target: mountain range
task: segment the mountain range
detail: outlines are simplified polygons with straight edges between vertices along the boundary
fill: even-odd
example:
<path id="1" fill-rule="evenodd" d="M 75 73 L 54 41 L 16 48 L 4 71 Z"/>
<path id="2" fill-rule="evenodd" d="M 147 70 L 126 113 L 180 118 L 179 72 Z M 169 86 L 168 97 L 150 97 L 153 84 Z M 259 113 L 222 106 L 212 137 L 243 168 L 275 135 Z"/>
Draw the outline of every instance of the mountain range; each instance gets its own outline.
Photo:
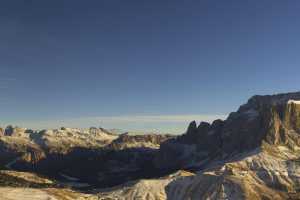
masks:
<path id="1" fill-rule="evenodd" d="M 148 200 L 194 200 L 198 199 L 211 200 L 228 199 L 232 200 L 253 199 L 261 200 L 272 199 L 300 199 L 300 92 L 270 95 L 257 95 L 252 97 L 235 112 L 230 113 L 226 120 L 217 119 L 211 123 L 201 122 L 198 126 L 195 121 L 190 123 L 185 133 L 181 135 L 147 134 L 117 134 L 105 129 L 92 127 L 88 129 L 63 128 L 51 130 L 33 130 L 9 126 L 0 130 L 0 199 L 100 199 L 131 200 L 135 199 Z"/>

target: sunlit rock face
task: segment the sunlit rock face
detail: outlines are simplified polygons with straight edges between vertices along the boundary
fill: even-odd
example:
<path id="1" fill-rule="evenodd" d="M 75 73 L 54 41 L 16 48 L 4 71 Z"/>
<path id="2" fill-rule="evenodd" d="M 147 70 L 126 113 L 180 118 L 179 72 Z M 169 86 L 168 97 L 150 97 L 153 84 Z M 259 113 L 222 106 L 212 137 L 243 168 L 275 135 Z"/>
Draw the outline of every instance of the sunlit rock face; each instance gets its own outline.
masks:
<path id="1" fill-rule="evenodd" d="M 84 197 L 88 199 L 106 199 L 129 200 L 133 199 L 150 200 L 196 200 L 201 199 L 262 200 L 300 199 L 300 93 L 289 93 L 279 95 L 255 96 L 251 98 L 235 112 L 231 113 L 226 120 L 216 120 L 211 123 L 201 122 L 198 126 L 195 121 L 191 122 L 185 134 L 179 136 L 159 135 L 152 134 L 138 135 L 125 134 L 117 135 L 104 129 L 92 127 L 88 129 L 63 128 L 50 130 L 35 131 L 9 126 L 4 130 L 0 130 L 0 165 L 4 163 L 5 169 L 26 170 L 48 175 L 54 173 L 55 177 L 73 180 L 72 185 L 93 185 L 93 194 Z M 66 197 L 74 192 L 62 189 L 55 189 L 55 193 L 65 192 Z M 47 192 L 48 188 L 31 190 L 40 194 Z M 5 180 L 13 185 L 15 180 L 5 174 Z M 55 181 L 51 181 L 42 187 L 56 187 Z M 32 175 L 27 174 L 25 179 L 39 179 Z M 26 182 L 15 186 L 21 188 L 30 184 Z M 13 172 L 8 175 L 15 176 L 26 175 Z M 13 194 L 8 190 L 0 187 L 1 191 Z M 83 180 L 89 183 L 81 183 L 75 182 Z M 64 185 L 63 181 L 59 180 L 58 183 Z"/>
<path id="2" fill-rule="evenodd" d="M 5 130 L 4 132 L 3 128 L 0 127 L 0 136 L 4 136 L 5 134 Z"/>
<path id="3" fill-rule="evenodd" d="M 17 127 L 14 127 L 10 125 L 6 127 L 5 130 L 4 135 L 9 136 L 17 136 L 19 134 L 23 131 L 25 130 Z"/>
<path id="4" fill-rule="evenodd" d="M 299 143 L 300 129 L 300 104 L 298 100 L 300 99 L 300 93 L 290 93 L 286 94 L 261 96 L 255 96 L 250 98 L 248 102 L 240 107 L 237 112 L 232 112 L 225 121 L 217 120 L 211 124 L 203 122 L 197 127 L 196 122 L 191 122 L 185 134 L 173 140 L 169 140 L 161 145 L 161 148 L 156 160 L 157 167 L 166 168 L 170 167 L 177 168 L 187 168 L 196 165 L 203 165 L 213 158 L 223 158 L 237 152 L 243 152 L 251 150 L 261 146 L 263 142 L 275 145 L 283 144 L 292 146 Z"/>
<path id="5" fill-rule="evenodd" d="M 209 199 L 250 200 L 263 200 L 299 199 L 300 195 L 300 105 L 300 93 L 290 93 L 286 94 L 261 96 L 254 96 L 236 112 L 231 113 L 225 121 L 219 120 L 215 121 L 211 124 L 203 123 L 197 126 L 196 122 L 191 122 L 185 134 L 162 143 L 158 154 L 154 161 L 157 167 L 163 169 L 169 168 L 193 170 L 195 174 L 184 175 L 179 173 L 157 179 L 143 180 L 121 186 L 105 192 L 100 191 L 99 196 L 124 200 L 137 198 L 145 200 L 150 199 L 195 200 L 201 199 L 205 200 Z"/>
<path id="6" fill-rule="evenodd" d="M 229 159 L 220 162 L 221 160 L 216 161 L 205 169 L 195 173 L 191 173 L 183 171 L 179 171 L 173 174 L 157 179 L 148 179 L 129 183 L 103 191 L 99 190 L 98 196 L 104 199 L 110 199 L 129 200 L 133 199 L 150 200 L 205 200 L 209 199 L 216 200 L 221 200 L 225 199 L 232 200 L 266 200 L 299 199 L 300 191 L 300 172 L 299 155 L 300 151 L 295 151 L 290 149 L 285 146 L 274 146 L 264 143 L 261 148 L 253 150 L 247 153 L 237 154 Z"/>
<path id="7" fill-rule="evenodd" d="M 141 135 L 131 135 L 127 133 L 123 133 L 125 134 L 122 134 L 116 139 L 110 143 L 107 147 L 108 148 L 118 150 L 120 150 L 132 148 L 144 148 L 157 149 L 159 148 L 161 143 L 173 137 L 170 135 L 149 134 Z"/>

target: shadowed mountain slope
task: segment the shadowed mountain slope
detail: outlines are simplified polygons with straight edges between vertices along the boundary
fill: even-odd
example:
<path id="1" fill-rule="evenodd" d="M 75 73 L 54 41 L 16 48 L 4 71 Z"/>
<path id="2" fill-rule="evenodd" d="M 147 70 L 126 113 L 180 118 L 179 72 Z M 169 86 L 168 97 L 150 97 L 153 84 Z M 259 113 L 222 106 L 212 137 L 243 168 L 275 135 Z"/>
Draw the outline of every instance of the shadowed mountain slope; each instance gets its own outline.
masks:
<path id="1" fill-rule="evenodd" d="M 157 179 L 142 180 L 105 191 L 100 191 L 99 196 L 123 200 L 135 199 L 154 200 L 162 199 L 175 200 L 212 199 L 216 200 L 223 199 L 241 200 L 246 199 L 300 199 L 300 93 L 289 93 L 285 94 L 262 96 L 254 96 L 236 112 L 231 113 L 225 121 L 217 120 L 210 124 L 203 121 L 198 127 L 195 122 L 191 122 L 185 134 L 162 143 L 159 151 L 154 161 L 157 167 L 163 169 L 183 169 L 192 170 L 195 174 L 177 173 Z"/>
<path id="2" fill-rule="evenodd" d="M 134 199 L 149 200 L 194 200 L 198 199 L 209 200 L 227 199 L 232 200 L 300 199 L 300 93 L 283 94 L 252 97 L 235 112 L 231 113 L 226 120 L 216 120 L 210 124 L 202 121 L 197 127 L 196 122 L 191 122 L 185 134 L 179 136 L 157 135 L 153 134 L 143 135 L 132 135 L 126 134 L 118 135 L 94 128 L 88 130 L 68 129 L 38 131 L 9 127 L 0 131 L 1 163 L 5 168 L 32 171 L 52 177 L 55 183 L 64 186 L 68 186 L 89 192 L 93 189 L 91 194 L 81 197 L 87 199 L 105 199 L 130 200 Z"/>

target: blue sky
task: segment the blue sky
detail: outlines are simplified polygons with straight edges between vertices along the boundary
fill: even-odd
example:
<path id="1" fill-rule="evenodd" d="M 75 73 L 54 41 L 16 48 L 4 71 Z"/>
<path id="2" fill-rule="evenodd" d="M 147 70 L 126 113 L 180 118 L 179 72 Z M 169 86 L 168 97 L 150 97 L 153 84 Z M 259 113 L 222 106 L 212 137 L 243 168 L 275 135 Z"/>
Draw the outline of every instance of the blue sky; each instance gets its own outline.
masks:
<path id="1" fill-rule="evenodd" d="M 91 125 L 125 129 L 154 130 L 169 132 L 182 132 L 193 118 L 198 121 L 224 117 L 230 112 L 235 110 L 251 96 L 255 94 L 269 94 L 299 90 L 300 53 L 300 5 L 300 1 L 264 0 L 243 1 L 237 0 L 218 1 L 214 0 L 152 0 L 105 0 L 101 1 L 55 0 L 48 1 L 34 0 L 5 0 L 0 2 L 0 93 L 1 124 L 14 124 L 36 128 L 48 128 L 62 125 L 84 127 Z"/>

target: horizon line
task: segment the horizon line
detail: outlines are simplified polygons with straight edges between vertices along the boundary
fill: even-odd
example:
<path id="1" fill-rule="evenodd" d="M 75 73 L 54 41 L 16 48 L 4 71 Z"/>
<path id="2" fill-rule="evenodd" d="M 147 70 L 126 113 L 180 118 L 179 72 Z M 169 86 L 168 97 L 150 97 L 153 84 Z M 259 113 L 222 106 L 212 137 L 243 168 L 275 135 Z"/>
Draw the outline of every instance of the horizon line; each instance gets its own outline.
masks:
<path id="1" fill-rule="evenodd" d="M 210 123 L 217 119 L 226 119 L 229 114 L 177 114 L 175 115 L 127 115 L 105 116 L 83 117 L 63 119 L 32 120 L 16 121 L 11 123 L 7 122 L 1 123 L 1 127 L 2 126 L 14 125 L 19 127 L 37 129 L 52 129 L 62 127 L 78 128 L 101 127 L 108 129 L 117 129 L 131 131 L 138 131 L 161 132 L 171 132 L 178 133 L 183 131 L 191 121 L 202 122 L 200 121 L 205 121 Z"/>

